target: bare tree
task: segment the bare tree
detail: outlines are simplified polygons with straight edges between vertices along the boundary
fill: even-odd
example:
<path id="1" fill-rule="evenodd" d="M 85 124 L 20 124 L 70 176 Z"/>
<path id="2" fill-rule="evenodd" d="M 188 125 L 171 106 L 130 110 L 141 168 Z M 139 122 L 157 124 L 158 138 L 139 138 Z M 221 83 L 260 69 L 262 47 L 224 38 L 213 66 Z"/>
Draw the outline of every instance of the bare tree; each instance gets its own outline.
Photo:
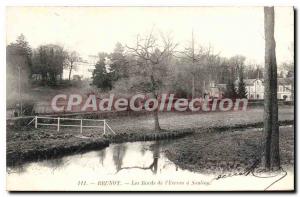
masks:
<path id="1" fill-rule="evenodd" d="M 185 49 L 182 53 L 183 55 L 181 58 L 185 61 L 190 65 L 188 69 L 191 77 L 192 94 L 192 98 L 196 97 L 197 88 L 201 93 L 202 95 L 205 94 L 206 87 L 208 86 L 213 79 L 213 78 L 217 78 L 218 71 L 221 69 L 216 67 L 222 63 L 220 63 L 220 59 L 219 54 L 214 54 L 212 47 L 210 46 L 206 48 L 199 46 L 195 47 L 196 43 L 195 39 L 194 38 L 194 33 L 192 30 L 192 37 L 190 46 L 186 48 Z M 215 77 L 213 76 L 216 75 Z"/>
<path id="2" fill-rule="evenodd" d="M 262 163 L 263 167 L 267 170 L 278 170 L 280 167 L 279 144 L 278 114 L 277 91 L 277 69 L 276 56 L 275 49 L 276 45 L 274 37 L 274 7 L 264 7 L 264 18 L 265 40 L 265 72 L 264 76 L 265 82 L 265 90 L 264 97 L 265 95 L 264 106 L 264 137 L 263 146 L 264 146 L 262 159 Z"/>
<path id="3" fill-rule="evenodd" d="M 66 65 L 69 70 L 69 78 L 68 76 L 69 81 L 71 80 L 71 76 L 72 70 L 75 70 L 76 68 L 76 64 L 81 61 L 81 59 L 79 55 L 76 51 L 71 51 L 73 52 L 69 52 L 67 56 L 67 63 Z"/>
<path id="4" fill-rule="evenodd" d="M 139 80 L 135 80 L 136 83 L 131 87 L 138 91 L 149 93 L 153 96 L 152 97 L 157 99 L 159 95 L 159 91 L 161 90 L 165 83 L 168 71 L 168 64 L 171 57 L 177 45 L 178 44 L 174 44 L 170 36 L 171 35 L 165 36 L 161 33 L 159 39 L 153 35 L 153 31 L 151 31 L 148 36 L 142 37 L 138 35 L 137 37 L 135 46 L 126 46 L 129 53 L 136 57 L 137 61 L 137 66 L 135 70 L 134 76 L 140 76 Z M 159 124 L 158 113 L 158 109 L 153 111 L 154 113 L 155 130 L 160 131 L 161 129 Z"/>

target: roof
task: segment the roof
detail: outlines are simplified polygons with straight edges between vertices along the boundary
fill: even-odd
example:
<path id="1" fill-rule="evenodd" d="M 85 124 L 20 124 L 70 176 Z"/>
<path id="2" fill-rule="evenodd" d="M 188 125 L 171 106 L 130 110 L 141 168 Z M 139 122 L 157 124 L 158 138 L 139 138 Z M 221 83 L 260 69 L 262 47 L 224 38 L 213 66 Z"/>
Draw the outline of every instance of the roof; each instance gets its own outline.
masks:
<path id="1" fill-rule="evenodd" d="M 293 83 L 294 79 L 293 77 L 288 77 L 290 78 L 278 78 L 277 80 L 278 84 L 283 85 L 291 85 Z"/>
<path id="2" fill-rule="evenodd" d="M 255 81 L 259 80 L 261 79 L 244 79 L 245 86 L 246 85 L 253 85 Z"/>
<path id="3" fill-rule="evenodd" d="M 243 80 L 246 86 L 250 86 L 254 85 L 254 82 L 258 80 L 262 81 L 263 83 L 263 80 L 261 79 L 256 79 L 258 78 L 254 79 L 245 79 Z M 239 81 L 240 80 L 236 80 L 235 83 L 235 85 L 237 85 Z"/>

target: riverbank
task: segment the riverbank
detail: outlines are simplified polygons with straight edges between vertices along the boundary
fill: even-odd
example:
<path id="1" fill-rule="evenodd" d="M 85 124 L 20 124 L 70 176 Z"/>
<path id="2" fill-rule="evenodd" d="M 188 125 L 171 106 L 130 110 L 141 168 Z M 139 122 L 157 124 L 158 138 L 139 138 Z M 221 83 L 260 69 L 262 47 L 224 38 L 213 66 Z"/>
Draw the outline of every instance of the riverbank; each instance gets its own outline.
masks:
<path id="1" fill-rule="evenodd" d="M 172 114 L 160 114 L 160 122 L 164 132 L 153 132 L 153 116 L 125 117 L 109 120 L 109 125 L 116 131 L 116 136 L 110 135 L 103 137 L 103 132 L 101 129 L 97 130 L 93 129 L 85 129 L 81 135 L 79 128 L 64 128 L 57 132 L 55 128 L 43 127 L 37 129 L 31 128 L 24 128 L 19 130 L 7 128 L 7 166 L 18 165 L 28 161 L 33 161 L 60 157 L 67 155 L 81 153 L 91 150 L 97 150 L 105 148 L 111 143 L 117 143 L 139 141 L 149 141 L 156 140 L 173 139 L 196 133 L 219 133 L 223 131 L 231 131 L 244 128 L 259 127 L 263 126 L 261 115 L 262 109 L 253 109 L 246 113 L 236 112 L 230 112 L 199 114 L 180 113 Z M 293 108 L 281 108 L 279 112 L 280 125 L 289 125 L 293 124 Z"/>
<path id="2" fill-rule="evenodd" d="M 93 150 L 100 150 L 109 146 L 110 143 L 118 143 L 140 141 L 150 141 L 170 139 L 174 139 L 186 136 L 192 134 L 194 131 L 163 131 L 155 133 L 118 133 L 115 135 L 107 135 L 103 136 L 95 133 L 91 133 L 83 135 L 76 135 L 64 132 L 55 133 L 49 129 L 38 129 L 20 132 L 9 135 L 7 143 L 7 165 L 10 166 L 20 165 L 26 162 L 58 158 L 63 156 L 84 153 Z"/>
<path id="3" fill-rule="evenodd" d="M 118 133 L 115 135 L 100 136 L 99 133 L 91 132 L 84 135 L 72 134 L 68 131 L 60 132 L 55 132 L 51 129 L 47 128 L 48 129 L 38 129 L 26 131 L 10 133 L 7 139 L 7 165 L 10 166 L 19 165 L 26 162 L 35 161 L 54 158 L 58 158 L 66 155 L 70 155 L 82 153 L 92 150 L 99 150 L 108 147 L 110 143 L 118 143 L 140 141 L 149 141 L 175 139 L 196 133 L 200 128 L 193 128 L 176 131 L 168 131 L 164 130 L 160 132 L 153 133 Z M 212 135 L 220 134 L 223 131 L 232 131 L 244 128 L 258 128 L 262 126 L 261 121 L 260 123 L 252 124 L 239 125 L 227 127 L 217 127 L 208 129 L 202 132 L 203 134 Z M 281 121 L 279 125 L 289 125 L 293 123 L 290 121 Z"/>
<path id="4" fill-rule="evenodd" d="M 259 164 L 262 149 L 261 144 L 263 128 L 253 128 L 251 129 L 241 129 L 237 131 L 231 132 L 198 133 L 192 136 L 189 136 L 183 139 L 169 143 L 164 152 L 169 159 L 181 168 L 206 174 L 213 173 L 217 171 L 225 174 L 232 173 L 243 173 Z M 280 127 L 280 151 L 281 165 L 285 167 L 289 168 L 294 166 L 294 127 L 292 126 L 284 126 Z"/>

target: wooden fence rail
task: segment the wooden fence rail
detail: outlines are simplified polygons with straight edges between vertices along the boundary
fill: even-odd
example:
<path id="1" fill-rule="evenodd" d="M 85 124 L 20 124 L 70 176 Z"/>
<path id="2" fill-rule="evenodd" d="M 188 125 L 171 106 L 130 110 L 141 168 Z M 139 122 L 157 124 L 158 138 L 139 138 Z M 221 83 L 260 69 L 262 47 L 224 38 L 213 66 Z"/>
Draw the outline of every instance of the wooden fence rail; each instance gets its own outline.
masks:
<path id="1" fill-rule="evenodd" d="M 38 128 L 39 125 L 44 126 L 55 126 L 57 127 L 57 131 L 59 131 L 61 127 L 80 127 L 80 133 L 83 133 L 83 128 L 103 128 L 104 133 L 102 134 L 105 135 L 108 129 L 111 133 L 116 134 L 112 128 L 110 127 L 105 119 L 100 120 L 92 119 L 81 119 L 71 118 L 53 117 L 39 116 L 35 116 L 28 124 L 28 125 L 34 122 L 35 128 Z M 97 122 L 101 122 L 102 125 L 98 126 L 90 125 L 83 125 L 83 121 Z M 42 123 L 37 121 L 40 119 L 57 120 L 57 122 L 55 123 L 49 124 L 51 123 Z M 79 121 L 80 124 L 63 124 L 60 122 L 64 120 L 77 121 Z"/>

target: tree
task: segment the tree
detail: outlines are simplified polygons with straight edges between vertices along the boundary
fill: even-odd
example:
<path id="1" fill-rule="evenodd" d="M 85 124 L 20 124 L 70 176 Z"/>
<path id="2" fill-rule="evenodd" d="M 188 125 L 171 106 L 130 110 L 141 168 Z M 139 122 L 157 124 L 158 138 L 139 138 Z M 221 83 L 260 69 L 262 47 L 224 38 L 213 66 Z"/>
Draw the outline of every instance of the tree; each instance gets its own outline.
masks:
<path id="1" fill-rule="evenodd" d="M 11 76 L 18 76 L 18 69 L 22 69 L 22 75 L 24 75 L 22 83 L 25 84 L 29 81 L 27 80 L 30 79 L 32 66 L 31 58 L 32 54 L 32 50 L 25 38 L 25 37 L 22 33 L 21 35 L 17 37 L 16 43 L 12 43 L 6 47 L 6 56 L 8 73 L 13 75 Z"/>
<path id="2" fill-rule="evenodd" d="M 239 73 L 238 87 L 237 92 L 237 97 L 240 98 L 247 98 L 247 93 L 244 81 L 244 77 L 242 76 L 244 76 L 243 67 L 241 67 Z"/>
<path id="3" fill-rule="evenodd" d="M 112 81 L 113 81 L 112 78 L 113 74 L 107 67 L 106 57 L 109 56 L 105 53 L 101 53 L 100 52 L 99 57 L 100 60 L 96 63 L 92 78 L 93 80 L 93 84 L 97 86 L 97 88 L 99 88 L 105 91 L 111 90 L 113 86 Z"/>
<path id="4" fill-rule="evenodd" d="M 7 97 L 8 101 L 13 102 L 10 104 L 16 104 L 17 99 L 20 109 L 20 114 L 23 114 L 23 109 L 22 92 L 24 92 L 24 89 L 28 88 L 31 75 L 32 71 L 32 61 L 31 63 L 32 50 L 25 38 L 25 37 L 22 33 L 14 43 L 9 44 L 6 48 L 6 67 Z"/>
<path id="5" fill-rule="evenodd" d="M 69 69 L 69 74 L 68 78 L 69 82 L 71 80 L 71 76 L 72 70 L 75 70 L 77 65 L 77 63 L 81 61 L 81 59 L 79 55 L 76 51 L 71 51 L 73 52 L 69 52 L 67 55 L 67 59 L 66 57 L 67 62 L 65 66 L 66 66 L 67 69 Z"/>
<path id="6" fill-rule="evenodd" d="M 275 47 L 276 45 L 274 37 L 274 24 L 275 20 L 274 17 L 274 7 L 264 7 L 264 20 L 265 42 L 265 72 L 264 76 L 265 82 L 265 87 L 264 98 L 265 96 L 264 105 L 264 127 L 263 148 L 262 163 L 263 167 L 267 170 L 278 170 L 280 167 L 279 142 L 278 112 L 277 93 L 277 68 Z"/>
<path id="7" fill-rule="evenodd" d="M 225 93 L 225 97 L 228 98 L 235 99 L 239 96 L 238 95 L 236 91 L 235 85 L 233 80 L 229 80 L 227 84 L 226 92 Z"/>
<path id="8" fill-rule="evenodd" d="M 195 63 L 196 63 L 195 46 L 194 34 L 192 30 L 192 34 L 191 47 L 186 49 L 185 53 L 184 53 L 185 55 L 189 60 L 191 64 L 191 68 L 192 84 L 192 98 L 196 97 L 195 96 L 195 80 L 196 70 L 195 66 L 196 67 Z"/>
<path id="9" fill-rule="evenodd" d="M 110 63 L 111 68 L 114 72 L 114 81 L 116 81 L 122 78 L 127 78 L 129 74 L 128 71 L 128 63 L 129 63 L 124 54 L 125 49 L 124 48 L 121 43 L 118 42 L 115 46 L 113 53 L 111 53 L 109 57 L 111 64 Z"/>
<path id="10" fill-rule="evenodd" d="M 129 62 L 127 58 L 129 58 L 124 55 L 124 47 L 119 43 L 117 43 L 113 52 L 113 53 L 109 54 L 103 53 L 99 54 L 100 60 L 95 66 L 97 68 L 94 70 L 93 79 L 93 84 L 95 85 L 103 90 L 111 90 L 115 87 L 115 83 L 118 81 L 122 81 L 120 80 L 126 78 L 129 76 L 129 70 L 128 65 L 129 67 Z"/>
<path id="11" fill-rule="evenodd" d="M 233 76 L 231 77 L 236 78 L 239 76 L 240 70 L 240 69 L 244 67 L 244 63 L 246 59 L 244 56 L 240 55 L 235 55 L 237 56 L 234 56 L 229 59 L 229 63 L 231 67 L 231 71 Z"/>
<path id="12" fill-rule="evenodd" d="M 64 49 L 64 48 L 58 45 L 49 44 L 47 45 L 42 45 L 40 46 L 34 51 L 32 59 L 33 63 L 32 69 L 32 73 L 41 75 L 43 84 L 48 83 L 48 85 L 56 85 L 57 80 L 62 78 L 63 70 L 66 64 L 67 57 L 67 53 Z"/>
<path id="13" fill-rule="evenodd" d="M 168 65 L 171 57 L 177 45 L 173 43 L 172 39 L 161 34 L 160 40 L 154 36 L 152 30 L 147 36 L 143 37 L 137 36 L 136 45 L 131 47 L 130 46 L 126 46 L 129 51 L 132 55 L 136 57 L 135 72 L 132 73 L 135 78 L 134 82 L 130 88 L 142 92 L 146 93 L 150 93 L 153 98 L 157 99 L 161 90 L 164 86 L 168 75 Z M 159 124 L 158 113 L 158 109 L 153 111 L 155 127 L 154 126 L 155 131 L 162 131 Z"/>
<path id="14" fill-rule="evenodd" d="M 216 69 L 219 65 L 219 61 L 220 59 L 218 55 L 214 54 L 212 49 L 210 45 L 207 49 L 201 46 L 195 47 L 196 43 L 194 38 L 194 34 L 192 31 L 192 37 L 190 46 L 186 48 L 185 49 L 182 53 L 183 53 L 182 59 L 184 60 L 183 63 L 185 62 L 189 65 L 186 69 L 188 70 L 190 76 L 188 78 L 191 82 L 191 90 L 192 98 L 194 98 L 198 92 L 201 95 L 203 95 L 211 81 L 213 81 L 213 76 L 217 76 L 217 71 L 220 69 Z"/>
<path id="15" fill-rule="evenodd" d="M 259 79 L 263 78 L 263 69 L 261 65 L 255 64 L 248 64 L 247 67 L 244 68 L 244 74 L 245 78 L 250 79 L 255 79 L 255 78 Z"/>

